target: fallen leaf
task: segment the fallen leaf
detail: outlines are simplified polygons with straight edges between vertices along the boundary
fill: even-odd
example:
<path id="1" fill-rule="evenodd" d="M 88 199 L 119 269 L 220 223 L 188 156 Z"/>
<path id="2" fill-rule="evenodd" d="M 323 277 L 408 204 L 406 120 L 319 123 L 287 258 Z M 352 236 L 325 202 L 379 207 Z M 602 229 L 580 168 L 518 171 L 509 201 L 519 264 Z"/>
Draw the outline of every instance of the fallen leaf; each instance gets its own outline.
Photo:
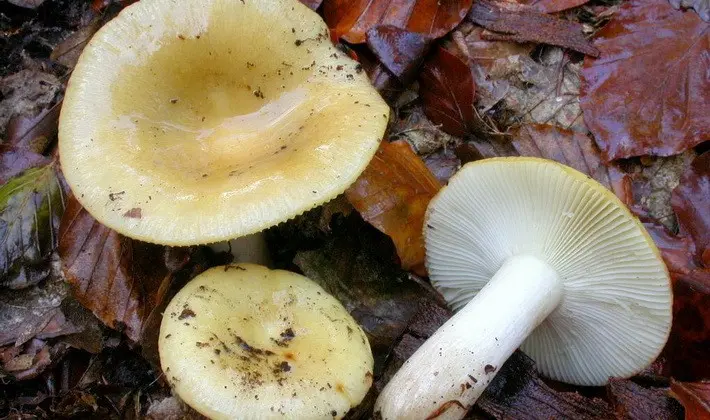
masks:
<path id="1" fill-rule="evenodd" d="M 33 339 L 19 347 L 14 345 L 0 348 L 0 377 L 1 379 L 5 371 L 16 380 L 22 381 L 35 378 L 45 371 L 53 363 L 61 359 L 66 352 L 67 348 L 65 344 L 59 343 L 55 345 L 51 345 L 42 340 L 37 339 Z"/>
<path id="2" fill-rule="evenodd" d="M 382 25 L 370 29 L 367 33 L 367 45 L 385 67 L 396 76 L 405 85 L 412 81 L 432 43 L 433 39 L 423 34 L 412 32 L 390 25 Z"/>
<path id="3" fill-rule="evenodd" d="M 673 190 L 679 185 L 681 177 L 697 155 L 692 149 L 681 154 L 667 157 L 644 157 L 640 159 L 621 161 L 621 164 L 632 179 L 632 191 L 634 199 L 634 210 L 638 215 L 648 216 L 662 224 L 673 232 L 679 231 L 676 217 L 671 202 Z"/>
<path id="4" fill-rule="evenodd" d="M 29 9 L 35 9 L 43 4 L 45 0 L 8 0 L 8 2 L 17 6 Z"/>
<path id="5" fill-rule="evenodd" d="M 466 144 L 473 150 L 460 151 L 459 153 L 468 153 L 475 157 L 488 158 L 503 156 L 522 156 L 539 157 L 556 161 L 571 167 L 591 177 L 615 193 L 625 204 L 630 205 L 633 201 L 630 186 L 630 180 L 618 166 L 611 164 L 606 165 L 601 161 L 600 152 L 593 140 L 584 134 L 550 125 L 526 124 L 512 129 L 506 137 L 472 140 Z M 462 164 L 475 159 L 462 159 Z"/>
<path id="6" fill-rule="evenodd" d="M 558 161 L 588 175 L 615 193 L 627 205 L 631 205 L 630 181 L 618 166 L 612 164 L 606 165 L 602 162 L 599 149 L 590 137 L 580 133 L 550 125 L 523 125 L 511 131 L 512 144 L 520 156 L 535 156 Z"/>
<path id="7" fill-rule="evenodd" d="M 320 5 L 322 4 L 323 0 L 300 0 L 300 2 L 304 4 L 313 10 L 317 10 Z"/>
<path id="8" fill-rule="evenodd" d="M 540 0 L 530 2 L 530 5 L 534 7 L 537 10 L 543 13 L 555 13 L 574 8 L 586 4 L 590 0 Z"/>
<path id="9" fill-rule="evenodd" d="M 642 420 L 646 419 L 663 420 L 670 420 L 674 419 L 681 420 L 683 417 L 683 409 L 681 405 L 668 395 L 667 389 L 661 388 L 644 387 L 626 379 L 612 378 L 607 386 L 607 393 L 617 419 L 635 419 Z"/>
<path id="10" fill-rule="evenodd" d="M 473 0 L 327 0 L 324 5 L 324 17 L 329 27 L 334 34 L 350 43 L 361 43 L 365 42 L 367 31 L 376 26 L 383 25 L 392 25 L 409 31 L 422 33 L 434 38 L 442 37 L 454 28 L 463 20 L 471 6 Z"/>
<path id="11" fill-rule="evenodd" d="M 35 284 L 46 278 L 49 273 L 48 259 L 57 242 L 57 234 L 60 219 L 64 210 L 64 194 L 63 187 L 57 173 L 57 163 L 53 162 L 43 166 L 29 169 L 0 186 L 0 284 L 12 288 L 20 288 Z"/>
<path id="12" fill-rule="evenodd" d="M 476 107 L 481 115 L 491 112 L 493 117 L 503 126 L 515 125 L 521 122 L 556 125 L 584 133 L 588 131 L 584 123 L 579 102 L 579 71 L 582 63 L 573 63 L 563 49 L 554 47 L 546 48 L 533 60 L 530 55 L 534 47 L 534 44 L 519 44 L 502 41 L 491 41 L 483 38 L 483 29 L 479 27 L 468 28 L 462 25 L 462 29 L 454 32 L 453 36 L 460 54 L 469 58 L 476 87 Z"/>
<path id="13" fill-rule="evenodd" d="M 62 102 L 60 101 L 49 109 L 45 109 L 38 114 L 30 117 L 23 115 L 19 115 L 12 118 L 9 122 L 7 128 L 7 143 L 19 149 L 26 149 L 40 154 L 45 152 L 46 148 L 56 136 L 58 128 L 58 120 Z"/>
<path id="14" fill-rule="evenodd" d="M 366 221 L 391 238 L 396 248 L 404 269 L 423 273 L 425 252 L 424 248 L 423 233 L 424 216 L 429 202 L 441 187 L 438 181 L 422 161 L 405 141 L 388 142 L 384 141 L 371 162 L 354 184 L 345 193 L 350 202 Z"/>
<path id="15" fill-rule="evenodd" d="M 441 184 L 445 185 L 448 181 L 461 167 L 461 162 L 454 151 L 450 148 L 443 148 L 436 152 L 428 155 L 423 158 L 425 164 Z"/>
<path id="16" fill-rule="evenodd" d="M 474 104 L 475 86 L 471 71 L 468 65 L 455 55 L 443 48 L 438 48 L 431 58 L 425 63 L 420 74 L 420 94 L 427 117 L 435 124 L 441 124 L 444 131 L 452 135 L 462 137 L 473 129 L 475 120 Z"/>
<path id="17" fill-rule="evenodd" d="M 710 22 L 710 1 L 706 0 L 669 0 L 671 5 L 677 9 L 684 8 L 691 8 L 695 10 L 703 21 Z"/>
<path id="18" fill-rule="evenodd" d="M 706 382 L 688 383 L 671 380 L 671 395 L 683 404 L 685 411 L 685 420 L 706 420 L 710 419 L 710 382 Z"/>
<path id="19" fill-rule="evenodd" d="M 710 268 L 710 152 L 705 152 L 694 160 L 689 168 L 688 167 L 680 180 L 679 185 L 673 191 L 671 201 L 672 205 L 682 231 L 687 232 L 694 240 L 698 259 L 705 266 Z"/>
<path id="20" fill-rule="evenodd" d="M 440 126 L 435 124 L 427 118 L 421 103 L 415 102 L 412 106 L 402 107 L 398 108 L 388 136 L 389 141 L 400 140 L 407 140 L 412 146 L 417 154 L 422 155 L 430 154 L 448 146 L 457 144 L 460 140 L 443 131 Z"/>
<path id="21" fill-rule="evenodd" d="M 76 299 L 95 314 L 105 325 L 125 333 L 132 341 L 140 342 L 144 335 L 144 324 L 153 309 L 162 303 L 176 272 L 183 268 L 189 259 L 189 248 L 171 248 L 140 242 L 122 236 L 97 222 L 74 198 L 70 197 L 59 234 L 59 250 L 63 271 Z"/>
<path id="22" fill-rule="evenodd" d="M 68 321 L 61 310 L 61 305 L 67 294 L 66 285 L 60 280 L 51 278 L 41 284 L 20 290 L 12 290 L 4 289 L 0 290 L 0 346 L 11 344 L 19 346 L 34 338 L 45 339 L 75 333 L 80 330 Z"/>
<path id="23" fill-rule="evenodd" d="M 685 274 L 673 274 L 673 283 L 674 300 L 673 309 L 673 323 L 670 335 L 663 353 L 666 359 L 666 368 L 667 374 L 684 381 L 694 381 L 710 377 L 710 366 L 707 362 L 707 356 L 710 352 L 710 270 L 704 270 L 698 269 Z"/>
<path id="24" fill-rule="evenodd" d="M 655 221 L 648 221 L 643 219 L 645 228 L 652 238 L 661 253 L 668 269 L 671 274 L 687 274 L 694 270 L 700 268 L 692 263 L 692 257 L 695 253 L 695 245 L 690 237 L 674 235 L 666 227 Z"/>
<path id="25" fill-rule="evenodd" d="M 106 20 L 100 16 L 95 18 L 87 25 L 79 29 L 71 34 L 56 46 L 52 51 L 50 55 L 50 59 L 59 63 L 70 69 L 74 68 L 84 48 L 88 42 L 103 24 Z"/>
<path id="26" fill-rule="evenodd" d="M 12 146 L 4 144 L 0 144 L 0 185 L 5 184 L 10 179 L 19 175 L 29 168 L 33 168 L 45 166 L 51 163 L 50 159 L 40 154 L 25 150 Z"/>
<path id="27" fill-rule="evenodd" d="M 486 0 L 479 0 L 474 3 L 469 13 L 468 18 L 475 23 L 489 30 L 501 33 L 488 35 L 490 39 L 520 42 L 532 42 L 549 44 L 571 49 L 592 56 L 599 56 L 599 51 L 587 41 L 584 35 L 582 25 L 575 22 L 559 19 L 540 12 L 531 7 L 515 3 L 502 2 Z"/>
<path id="28" fill-rule="evenodd" d="M 380 374 L 387 354 L 394 342 L 402 333 L 417 310 L 420 301 L 438 301 L 438 295 L 432 290 L 410 280 L 406 272 L 386 257 L 392 252 L 387 252 L 382 242 L 383 235 L 365 224 L 357 215 L 353 214 L 334 227 L 332 235 L 317 249 L 300 251 L 296 254 L 294 262 L 306 276 L 320 284 L 327 291 L 338 299 L 363 328 L 367 335 L 375 358 L 375 377 Z"/>
<path id="29" fill-rule="evenodd" d="M 63 90 L 62 82 L 52 74 L 30 69 L 25 69 L 0 79 L 0 125 L 0 137 L 4 135 L 8 122 L 15 117 L 33 118 L 43 110 L 49 108 L 54 104 L 56 96 Z"/>
<path id="30" fill-rule="evenodd" d="M 596 36 L 594 45 L 600 49 L 602 55 L 597 59 L 586 58 L 584 62 L 581 102 L 585 120 L 601 149 L 605 161 L 643 155 L 669 156 L 691 148 L 710 137 L 710 78 L 706 75 L 710 64 L 710 24 L 702 21 L 696 14 L 674 10 L 667 0 L 631 0 L 623 3 L 616 15 Z"/>

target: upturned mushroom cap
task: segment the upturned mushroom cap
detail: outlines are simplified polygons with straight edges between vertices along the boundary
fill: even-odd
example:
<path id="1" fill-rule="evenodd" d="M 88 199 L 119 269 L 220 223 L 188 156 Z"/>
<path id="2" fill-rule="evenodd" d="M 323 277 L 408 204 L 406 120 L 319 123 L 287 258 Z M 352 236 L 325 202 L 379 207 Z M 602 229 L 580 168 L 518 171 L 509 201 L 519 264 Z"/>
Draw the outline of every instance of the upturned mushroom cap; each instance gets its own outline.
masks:
<path id="1" fill-rule="evenodd" d="M 668 272 L 655 245 L 641 224 L 614 195 L 600 184 L 576 170 L 551 161 L 534 158 L 495 158 L 470 163 L 464 166 L 430 204 L 425 227 L 426 262 L 432 282 L 455 310 L 461 309 L 489 281 L 508 258 L 515 255 L 530 255 L 545 261 L 558 273 L 563 284 L 563 296 L 560 304 L 528 337 L 521 348 L 536 361 L 538 369 L 549 378 L 580 385 L 602 385 L 612 376 L 629 377 L 652 362 L 662 350 L 670 331 L 672 296 Z"/>
<path id="2" fill-rule="evenodd" d="M 179 396 L 190 406 L 211 419 L 261 419 L 265 418 L 320 419 L 342 418 L 351 408 L 359 404 L 372 384 L 373 357 L 365 333 L 337 300 L 312 281 L 298 274 L 251 264 L 241 264 L 213 268 L 196 277 L 177 294 L 164 312 L 159 341 L 161 364 L 167 379 Z"/>
<path id="3" fill-rule="evenodd" d="M 216 242 L 260 231 L 336 197 L 358 177 L 376 151 L 387 124 L 390 109 L 369 82 L 361 66 L 331 45 L 327 27 L 318 15 L 296 0 L 143 0 L 126 8 L 90 40 L 73 72 L 65 96 L 60 120 L 59 147 L 64 175 L 81 204 L 102 223 L 127 236 L 156 244 L 183 245 Z"/>

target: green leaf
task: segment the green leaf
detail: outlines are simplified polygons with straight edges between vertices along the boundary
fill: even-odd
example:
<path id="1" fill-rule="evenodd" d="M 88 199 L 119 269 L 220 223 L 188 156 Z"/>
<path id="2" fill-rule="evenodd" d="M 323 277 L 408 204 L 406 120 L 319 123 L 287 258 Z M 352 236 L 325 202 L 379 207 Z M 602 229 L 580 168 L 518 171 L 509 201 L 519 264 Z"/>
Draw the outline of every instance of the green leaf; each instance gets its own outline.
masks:
<path id="1" fill-rule="evenodd" d="M 47 165 L 29 170 L 11 179 L 0 188 L 0 285 L 12 288 L 22 288 L 39 282 L 49 275 L 48 258 L 57 244 L 57 234 L 61 217 L 64 211 L 64 195 L 57 171 L 57 163 L 53 162 Z"/>

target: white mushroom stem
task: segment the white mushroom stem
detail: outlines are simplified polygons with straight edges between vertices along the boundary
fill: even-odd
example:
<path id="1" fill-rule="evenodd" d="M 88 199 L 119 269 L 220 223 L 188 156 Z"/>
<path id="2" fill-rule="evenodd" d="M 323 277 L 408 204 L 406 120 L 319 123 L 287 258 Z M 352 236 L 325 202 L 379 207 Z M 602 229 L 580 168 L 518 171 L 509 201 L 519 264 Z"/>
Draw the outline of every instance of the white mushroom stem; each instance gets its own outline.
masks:
<path id="1" fill-rule="evenodd" d="M 233 258 L 233 263 L 252 263 L 266 266 L 270 266 L 271 262 L 270 255 L 266 241 L 264 232 L 259 232 L 254 234 L 248 235 L 228 241 L 220 242 L 209 245 L 211 249 L 217 252 L 228 252 L 232 254 Z"/>
<path id="2" fill-rule="evenodd" d="M 515 256 L 509 258 L 492 278 L 468 304 L 441 327 L 408 359 L 383 390 L 376 403 L 375 410 L 381 414 L 381 419 L 461 419 L 492 380 L 508 357 L 517 349 L 526 338 L 560 303 L 562 295 L 562 284 L 558 275 L 548 264 L 535 257 L 527 256 Z"/>

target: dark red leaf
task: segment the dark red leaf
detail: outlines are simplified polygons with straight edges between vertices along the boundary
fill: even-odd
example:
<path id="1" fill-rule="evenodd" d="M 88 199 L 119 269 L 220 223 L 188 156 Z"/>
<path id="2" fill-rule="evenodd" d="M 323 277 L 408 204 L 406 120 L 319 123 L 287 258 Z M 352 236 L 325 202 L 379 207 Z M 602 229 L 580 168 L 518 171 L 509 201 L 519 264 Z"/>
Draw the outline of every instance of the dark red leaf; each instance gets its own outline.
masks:
<path id="1" fill-rule="evenodd" d="M 367 30 L 380 25 L 392 25 L 403 29 L 428 35 L 433 38 L 440 38 L 457 26 L 463 19 L 470 8 L 473 0 L 327 0 L 324 5 L 324 17 L 333 34 L 351 43 L 365 43 Z"/>
<path id="2" fill-rule="evenodd" d="M 139 242 L 122 236 L 97 222 L 74 198 L 70 197 L 60 228 L 59 253 L 62 260 L 62 268 L 77 300 L 91 311 L 108 326 L 123 332 L 132 340 L 138 342 L 143 337 L 144 325 L 152 310 L 162 303 L 176 272 L 189 261 L 189 250 L 184 248 L 171 248 Z"/>
<path id="3" fill-rule="evenodd" d="M 607 386 L 607 390 L 608 396 L 618 419 L 633 419 L 642 420 L 649 419 L 660 420 L 683 419 L 683 409 L 680 404 L 668 395 L 667 390 L 662 388 L 651 388 L 641 386 L 629 380 L 623 379 L 613 378 Z"/>
<path id="4" fill-rule="evenodd" d="M 531 7 L 516 3 L 502 2 L 486 0 L 480 0 L 475 2 L 469 14 L 469 18 L 475 23 L 493 31 L 501 33 L 501 35 L 493 34 L 488 39 L 522 42 L 531 42 L 542 43 L 564 47 L 592 56 L 597 56 L 600 52 L 588 42 L 583 33 L 581 24 L 556 18 L 540 12 Z"/>
<path id="5" fill-rule="evenodd" d="M 674 273 L 673 278 L 674 301 L 673 310 L 673 324 L 668 342 L 664 351 L 666 362 L 665 370 L 667 374 L 681 380 L 692 381 L 710 378 L 710 363 L 708 363 L 708 354 L 710 354 L 710 269 L 697 269 L 684 274 Z"/>
<path id="6" fill-rule="evenodd" d="M 534 1 L 534 0 L 529 4 L 537 10 L 543 13 L 555 13 L 573 8 L 578 7 L 588 2 L 590 0 L 544 0 Z"/>
<path id="7" fill-rule="evenodd" d="M 597 59 L 586 58 L 582 75 L 582 92 L 580 98 L 585 120 L 601 149 L 605 160 L 609 160 L 644 155 L 670 156 L 691 148 L 710 137 L 710 77 L 706 74 L 710 63 L 710 24 L 704 22 L 694 13 L 674 10 L 667 0 L 631 0 L 623 3 L 617 14 L 596 36 L 594 45 L 600 49 L 602 55 Z"/>
<path id="8" fill-rule="evenodd" d="M 433 39 L 423 34 L 412 32 L 390 25 L 384 25 L 370 29 L 367 33 L 367 44 L 380 61 L 391 72 L 398 77 L 403 84 L 409 84 L 414 77 L 432 43 Z"/>
<path id="9" fill-rule="evenodd" d="M 441 124 L 443 131 L 455 136 L 465 136 L 474 127 L 475 115 L 474 108 L 475 86 L 471 71 L 468 65 L 455 55 L 443 48 L 438 48 L 435 53 L 425 64 L 420 74 L 420 95 L 422 99 L 426 116 L 435 124 Z"/>
<path id="10" fill-rule="evenodd" d="M 685 418 L 688 420 L 710 420 L 710 382 L 687 383 L 671 380 L 671 395 L 680 401 L 683 405 L 685 409 Z"/>
<path id="11" fill-rule="evenodd" d="M 680 180 L 680 184 L 673 190 L 671 202 L 678 219 L 678 223 L 683 231 L 688 233 L 694 240 L 698 259 L 705 266 L 710 268 L 710 152 L 705 152 L 694 160 L 691 165 L 685 172 Z"/>
<path id="12" fill-rule="evenodd" d="M 647 221 L 643 224 L 660 251 L 670 273 L 686 274 L 698 268 L 693 262 L 692 256 L 695 252 L 695 246 L 692 240 L 686 236 L 678 236 L 673 234 L 664 226 L 654 222 Z"/>
<path id="13" fill-rule="evenodd" d="M 299 1 L 313 10 L 317 10 L 323 1 L 324 0 L 301 0 Z"/>

